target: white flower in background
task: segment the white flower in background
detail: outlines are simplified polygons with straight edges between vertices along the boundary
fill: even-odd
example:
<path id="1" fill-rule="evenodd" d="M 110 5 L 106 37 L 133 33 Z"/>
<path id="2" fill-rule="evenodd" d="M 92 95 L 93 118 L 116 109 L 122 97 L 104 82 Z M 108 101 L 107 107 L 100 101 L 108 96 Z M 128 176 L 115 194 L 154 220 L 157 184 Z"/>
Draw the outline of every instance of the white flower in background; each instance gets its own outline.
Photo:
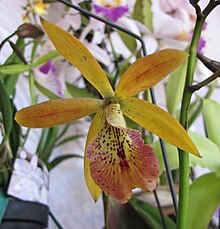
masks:
<path id="1" fill-rule="evenodd" d="M 162 48 L 168 47 L 184 49 L 189 45 L 194 27 L 196 18 L 195 11 L 194 9 L 187 0 L 158 0 L 152 1 L 153 25 L 153 33 L 155 38 L 161 41 Z"/>
<path id="2" fill-rule="evenodd" d="M 111 63 L 110 55 L 108 54 L 106 50 L 103 49 L 99 46 L 103 41 L 106 37 L 105 30 L 105 24 L 95 19 L 91 18 L 89 23 L 83 30 L 79 38 L 86 46 L 90 51 L 93 55 L 98 61 L 106 66 L 109 66 Z M 93 35 L 90 41 L 89 41 L 85 38 L 90 34 L 88 33 L 93 32 Z"/>

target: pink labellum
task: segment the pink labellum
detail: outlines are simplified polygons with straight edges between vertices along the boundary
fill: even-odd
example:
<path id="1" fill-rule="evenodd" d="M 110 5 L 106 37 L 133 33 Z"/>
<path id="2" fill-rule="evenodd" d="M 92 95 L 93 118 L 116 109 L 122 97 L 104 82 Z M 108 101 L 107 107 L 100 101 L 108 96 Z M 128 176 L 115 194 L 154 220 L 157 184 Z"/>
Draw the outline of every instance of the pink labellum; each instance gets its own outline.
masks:
<path id="1" fill-rule="evenodd" d="M 122 203 L 126 203 L 132 194 L 132 189 L 136 188 L 142 188 L 144 191 L 151 192 L 155 189 L 158 175 L 159 173 L 159 166 L 158 161 L 152 149 L 149 145 L 144 144 L 139 131 L 131 129 L 111 126 L 106 120 L 97 136 L 89 145 L 87 151 L 87 155 L 90 161 L 91 176 L 100 188 L 108 195 L 116 199 Z"/>

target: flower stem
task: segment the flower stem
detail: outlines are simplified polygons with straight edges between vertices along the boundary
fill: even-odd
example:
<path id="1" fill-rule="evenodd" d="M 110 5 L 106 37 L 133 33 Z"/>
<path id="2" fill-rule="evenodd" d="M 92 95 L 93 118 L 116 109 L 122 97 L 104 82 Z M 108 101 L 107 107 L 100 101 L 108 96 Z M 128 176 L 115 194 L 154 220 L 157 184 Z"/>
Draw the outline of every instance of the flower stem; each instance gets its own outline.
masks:
<path id="1" fill-rule="evenodd" d="M 105 223 L 104 229 L 108 229 L 108 213 L 109 201 L 109 197 L 104 194 L 106 193 L 102 192 L 103 205 L 104 211 L 104 225 Z"/>
<path id="2" fill-rule="evenodd" d="M 219 77 L 220 77 L 220 69 L 218 70 L 213 74 L 209 77 L 203 81 L 195 85 L 191 86 L 191 89 L 194 91 L 198 90 L 203 87 L 207 85 Z"/>
<path id="3" fill-rule="evenodd" d="M 189 56 L 187 69 L 185 85 L 184 90 L 180 115 L 180 123 L 187 131 L 188 127 L 188 114 L 191 97 L 193 92 L 190 88 L 192 86 L 195 69 L 196 65 L 197 51 L 198 44 L 204 23 L 206 18 L 211 11 L 215 8 L 216 4 L 211 0 L 207 6 L 201 14 L 197 14 L 197 18 L 193 36 L 189 49 Z M 187 214 L 188 210 L 189 190 L 189 154 L 179 149 L 179 170 L 180 174 L 179 181 L 180 179 L 179 188 L 179 201 L 177 219 L 177 229 L 187 229 Z"/>

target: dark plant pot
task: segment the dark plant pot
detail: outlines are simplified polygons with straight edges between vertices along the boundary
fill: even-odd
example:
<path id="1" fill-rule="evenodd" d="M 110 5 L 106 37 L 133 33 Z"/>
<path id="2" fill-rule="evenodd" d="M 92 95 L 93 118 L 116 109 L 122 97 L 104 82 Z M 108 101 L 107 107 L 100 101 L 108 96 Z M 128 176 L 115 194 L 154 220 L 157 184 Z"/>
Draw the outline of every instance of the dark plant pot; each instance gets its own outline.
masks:
<path id="1" fill-rule="evenodd" d="M 48 224 L 49 207 L 45 205 L 35 202 L 23 201 L 16 199 L 10 199 L 4 216 L 0 225 L 0 229 L 40 229 L 47 228 Z"/>

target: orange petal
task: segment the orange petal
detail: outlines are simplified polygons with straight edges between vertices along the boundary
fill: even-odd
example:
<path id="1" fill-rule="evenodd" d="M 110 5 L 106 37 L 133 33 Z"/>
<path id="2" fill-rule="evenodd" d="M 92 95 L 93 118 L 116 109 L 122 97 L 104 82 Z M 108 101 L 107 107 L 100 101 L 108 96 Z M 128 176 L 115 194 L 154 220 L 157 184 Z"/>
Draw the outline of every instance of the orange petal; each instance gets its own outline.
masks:
<path id="1" fill-rule="evenodd" d="M 75 98 L 73 99 L 57 99 L 48 101 L 38 104 L 30 106 L 26 108 L 22 109 L 16 113 L 15 119 L 20 125 L 31 128 L 43 128 L 55 126 L 57 125 L 71 122 L 93 113 L 100 109 L 103 104 L 103 100 L 93 99 L 81 99 Z"/>
<path id="2" fill-rule="evenodd" d="M 90 167 L 90 162 L 87 156 L 87 154 L 86 152 L 89 142 L 94 139 L 101 127 L 102 120 L 103 110 L 97 112 L 91 124 L 87 137 L 85 150 L 84 157 L 84 174 L 86 183 L 89 190 L 95 202 L 97 201 L 101 193 L 101 189 L 99 187 L 92 178 L 91 176 Z"/>
<path id="3" fill-rule="evenodd" d="M 165 111 L 157 106 L 146 101 L 135 98 L 129 98 L 121 100 L 121 107 L 122 113 L 128 117 L 132 120 L 148 130 L 166 141 L 176 146 L 181 149 L 182 149 L 199 157 L 201 157 L 196 147 L 183 127 L 179 123 L 175 118 Z"/>
<path id="4" fill-rule="evenodd" d="M 156 185 L 159 169 L 158 161 L 152 149 L 149 145 L 145 145 L 141 138 L 141 134 L 139 131 L 130 129 L 114 127 L 112 126 L 106 121 L 95 139 L 88 145 L 87 155 L 90 161 L 91 174 L 93 179 L 106 194 L 112 196 L 122 203 L 126 203 L 132 194 L 132 189 L 136 187 L 142 188 L 144 190 L 150 192 L 154 190 Z"/>
<path id="5" fill-rule="evenodd" d="M 139 59 L 131 65 L 128 69 L 122 76 L 116 88 L 115 92 L 116 96 L 126 98 L 124 97 L 129 97 L 134 96 L 139 93 L 155 85 L 170 73 L 176 69 L 187 57 L 187 53 L 179 50 L 171 49 L 166 49 L 155 53 Z"/>
<path id="6" fill-rule="evenodd" d="M 63 57 L 77 68 L 82 74 L 100 93 L 104 97 L 111 97 L 114 93 L 112 88 L 104 72 L 98 63 L 92 55 L 84 45 L 76 38 L 64 30 L 60 28 L 54 24 L 42 18 L 41 17 L 41 22 L 44 29 L 47 34 L 55 47 L 58 51 Z"/>

